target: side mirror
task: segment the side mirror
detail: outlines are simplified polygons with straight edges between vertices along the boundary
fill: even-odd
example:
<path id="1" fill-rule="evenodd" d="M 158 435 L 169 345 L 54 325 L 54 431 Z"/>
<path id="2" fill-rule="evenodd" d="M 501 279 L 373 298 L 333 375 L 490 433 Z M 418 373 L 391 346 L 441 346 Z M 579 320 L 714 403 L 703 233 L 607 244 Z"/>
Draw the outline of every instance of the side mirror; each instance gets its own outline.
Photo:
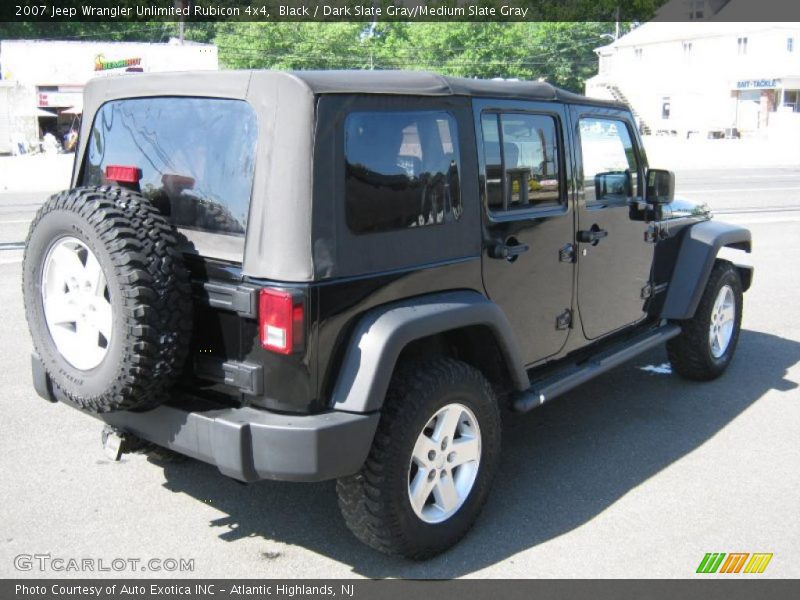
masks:
<path id="1" fill-rule="evenodd" d="M 674 197 L 675 181 L 675 176 L 673 172 L 667 170 L 657 169 L 648 169 L 646 178 L 647 184 L 646 186 L 645 197 L 646 202 L 654 205 L 671 203 Z"/>

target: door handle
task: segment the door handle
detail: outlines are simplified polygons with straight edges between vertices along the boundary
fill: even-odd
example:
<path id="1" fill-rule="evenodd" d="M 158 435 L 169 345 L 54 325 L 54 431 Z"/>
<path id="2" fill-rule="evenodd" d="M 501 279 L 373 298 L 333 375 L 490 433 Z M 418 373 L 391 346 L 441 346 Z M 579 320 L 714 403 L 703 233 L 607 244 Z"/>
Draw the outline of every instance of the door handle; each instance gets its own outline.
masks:
<path id="1" fill-rule="evenodd" d="M 491 246 L 489 249 L 489 255 L 491 258 L 504 259 L 511 261 L 515 260 L 520 255 L 528 251 L 531 247 L 527 244 L 523 243 L 510 244 L 501 243 Z"/>
<path id="2" fill-rule="evenodd" d="M 596 229 L 594 227 L 590 230 L 581 230 L 577 232 L 577 240 L 582 243 L 590 243 L 595 245 L 603 238 L 608 236 L 608 230 Z"/>

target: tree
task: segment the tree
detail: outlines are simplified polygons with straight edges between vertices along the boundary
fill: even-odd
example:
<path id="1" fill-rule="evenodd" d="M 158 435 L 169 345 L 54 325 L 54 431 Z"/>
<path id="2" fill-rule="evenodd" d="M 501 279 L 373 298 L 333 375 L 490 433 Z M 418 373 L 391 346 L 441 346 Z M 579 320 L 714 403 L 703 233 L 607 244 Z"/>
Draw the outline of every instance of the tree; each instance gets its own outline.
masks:
<path id="1" fill-rule="evenodd" d="M 613 32 L 613 23 L 557 23 L 547 22 L 525 23 L 475 22 L 425 23 L 380 22 L 374 23 L 331 23 L 227 23 L 219 25 L 216 38 L 223 66 L 231 68 L 325 69 L 335 68 L 422 69 L 462 77 L 541 79 L 578 92 L 583 91 L 584 81 L 595 73 L 597 62 L 594 49 L 609 42 L 601 35 Z"/>
<path id="2" fill-rule="evenodd" d="M 351 68 L 359 69 L 369 67 L 369 50 L 363 39 L 366 24 L 341 22 L 329 23 L 261 23 L 225 23 L 220 25 L 215 41 L 219 48 L 221 60 L 224 67 L 235 68 L 310 69 Z"/>
<path id="3" fill-rule="evenodd" d="M 106 22 L 0 22 L 0 39 L 28 39 L 90 41 L 121 41 L 166 42 L 171 38 L 178 37 L 178 23 L 165 21 L 128 22 Z M 205 43 L 212 42 L 215 35 L 217 24 L 212 22 L 188 22 L 186 26 L 185 39 Z"/>
<path id="4" fill-rule="evenodd" d="M 573 91 L 582 92 L 585 80 L 596 73 L 597 60 L 594 49 L 610 42 L 606 37 L 614 31 L 613 22 L 385 22 L 310 22 L 288 23 L 262 22 L 190 22 L 186 23 L 186 40 L 217 43 L 222 68 L 321 69 L 423 69 L 454 76 L 492 78 L 542 79 Z M 54 22 L 50 23 L 0 23 L 0 39 L 20 38 L 165 42 L 178 35 L 178 24 L 174 22 L 98 23 Z M 599 7 L 607 11 L 610 0 L 601 0 Z M 630 28 L 630 23 L 623 23 L 623 30 Z"/>

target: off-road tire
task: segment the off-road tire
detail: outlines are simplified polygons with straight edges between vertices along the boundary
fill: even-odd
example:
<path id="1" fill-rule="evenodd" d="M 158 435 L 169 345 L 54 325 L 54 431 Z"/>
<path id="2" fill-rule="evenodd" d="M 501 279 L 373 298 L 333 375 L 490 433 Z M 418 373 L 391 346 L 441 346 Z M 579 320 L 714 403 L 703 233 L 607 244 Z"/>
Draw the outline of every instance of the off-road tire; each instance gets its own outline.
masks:
<path id="1" fill-rule="evenodd" d="M 99 413 L 150 408 L 164 401 L 187 357 L 192 324 L 192 304 L 188 273 L 183 265 L 176 231 L 148 200 L 137 193 L 114 186 L 77 188 L 59 193 L 46 200 L 31 224 L 24 253 L 22 287 L 27 318 L 35 350 L 43 362 L 57 399 L 66 400 L 86 410 Z M 82 241 L 96 256 L 106 278 L 112 310 L 113 330 L 107 353 L 98 367 L 80 371 L 64 359 L 53 342 L 45 319 L 41 291 L 44 262 L 49 250 L 58 240 L 70 236 Z"/>
<path id="2" fill-rule="evenodd" d="M 366 463 L 358 474 L 337 480 L 337 492 L 340 509 L 348 527 L 358 539 L 377 550 L 417 560 L 430 558 L 453 546 L 467 533 L 484 505 L 498 464 L 501 438 L 501 422 L 498 404 L 491 386 L 480 371 L 460 361 L 443 357 L 430 360 L 410 362 L 399 366 L 392 379 L 374 441 Z M 455 399 L 472 410 L 480 427 L 482 449 L 476 480 L 464 504 L 447 520 L 434 524 L 426 523 L 415 514 L 408 496 L 408 470 L 411 453 L 419 432 L 439 409 Z"/>
<path id="3" fill-rule="evenodd" d="M 735 267 L 728 261 L 718 260 L 713 268 L 694 316 L 689 320 L 680 321 L 682 331 L 680 335 L 667 342 L 668 357 L 675 372 L 685 378 L 698 381 L 708 381 L 717 378 L 726 370 L 734 355 L 739 336 L 742 316 L 743 296 L 741 279 Z M 735 306 L 735 318 L 732 336 L 724 353 L 718 358 L 713 356 L 709 342 L 709 331 L 714 303 L 721 288 L 728 284 L 733 291 Z"/>

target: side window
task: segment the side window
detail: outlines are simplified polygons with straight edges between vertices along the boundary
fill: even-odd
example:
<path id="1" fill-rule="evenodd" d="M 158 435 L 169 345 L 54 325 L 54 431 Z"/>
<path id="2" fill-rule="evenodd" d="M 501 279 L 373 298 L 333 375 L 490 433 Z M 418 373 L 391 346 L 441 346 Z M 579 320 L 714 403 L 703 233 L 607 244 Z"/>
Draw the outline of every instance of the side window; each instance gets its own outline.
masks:
<path id="1" fill-rule="evenodd" d="M 559 171 L 559 149 L 556 120 L 551 116 L 513 113 L 484 113 L 482 117 L 483 149 L 486 167 L 486 196 L 489 209 L 494 212 L 510 211 L 557 205 L 563 197 L 561 179 Z"/>
<path id="2" fill-rule="evenodd" d="M 257 134 L 257 124 L 254 112 L 246 102 L 240 100 L 182 97 L 155 97 L 109 101 L 103 105 L 94 118 L 84 166 L 83 185 L 101 185 L 105 183 L 105 168 L 109 165 L 137 166 L 142 172 L 140 191 L 163 212 L 177 227 L 240 236 L 245 234 L 253 181 Z"/>
<path id="3" fill-rule="evenodd" d="M 459 219 L 462 211 L 459 180 L 460 162 L 456 121 L 449 113 L 437 111 L 377 111 L 350 113 L 345 122 L 345 148 L 346 164 L 345 187 L 345 210 L 348 227 L 356 234 L 436 225 Z"/>
<path id="4" fill-rule="evenodd" d="M 585 194 L 587 203 L 606 201 L 626 201 L 634 192 L 638 185 L 638 164 L 632 138 L 626 124 L 620 120 L 597 118 L 582 118 L 579 122 Z"/>

